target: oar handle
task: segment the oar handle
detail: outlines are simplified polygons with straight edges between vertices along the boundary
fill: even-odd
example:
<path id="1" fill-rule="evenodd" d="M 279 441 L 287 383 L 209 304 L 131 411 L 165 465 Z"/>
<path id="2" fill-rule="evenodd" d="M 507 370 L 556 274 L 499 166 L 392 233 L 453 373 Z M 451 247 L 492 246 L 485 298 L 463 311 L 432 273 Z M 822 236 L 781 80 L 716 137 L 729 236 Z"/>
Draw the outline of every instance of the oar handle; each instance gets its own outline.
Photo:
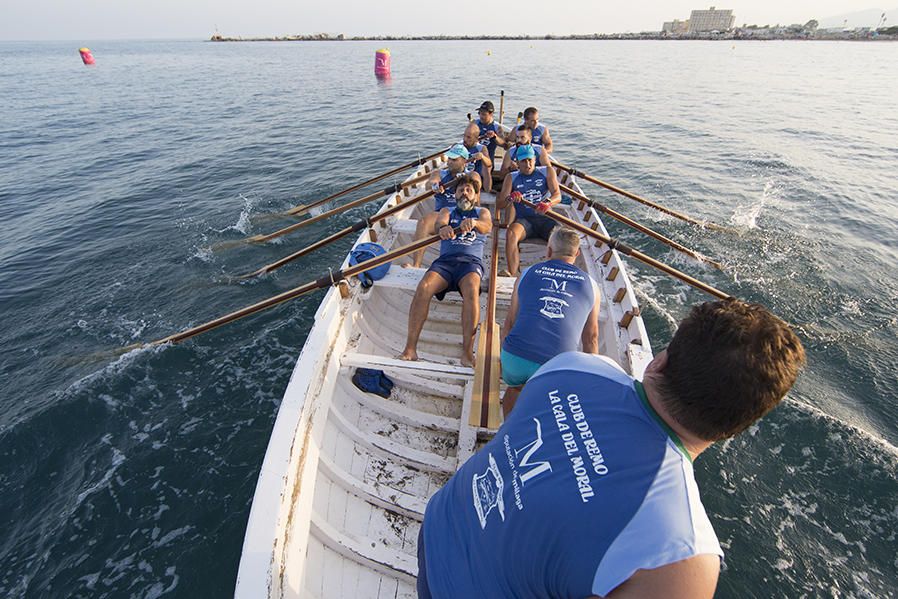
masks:
<path id="1" fill-rule="evenodd" d="M 603 234 L 549 209 L 545 214 L 554 220 L 608 245 L 611 250 L 616 250 L 623 254 L 634 258 L 717 298 L 727 300 L 733 297 L 666 264 L 638 251 L 621 241 Z M 522 198 L 521 203 L 534 209 L 537 205 Z"/>
<path id="2" fill-rule="evenodd" d="M 560 189 L 574 198 L 585 203 L 590 206 L 635 229 L 695 259 L 709 264 L 719 269 L 723 267 L 717 262 L 708 258 L 689 248 L 667 237 L 592 199 L 563 184 L 559 184 Z"/>
<path id="3" fill-rule="evenodd" d="M 439 234 L 430 236 L 401 247 L 348 268 L 329 272 L 317 278 L 302 285 L 202 324 L 146 344 L 146 346 L 180 342 L 223 325 L 262 311 L 315 290 L 334 285 L 345 279 L 385 263 L 404 256 L 440 240 Z M 455 234 L 461 234 L 460 227 L 456 227 Z"/>
<path id="4" fill-rule="evenodd" d="M 716 230 L 725 230 L 726 228 L 713 223 L 703 222 L 677 211 L 658 204 L 638 195 L 596 178 L 582 171 L 577 169 L 552 160 L 552 165 L 565 171 L 576 177 L 586 180 L 611 191 L 679 219 L 692 224 L 703 227 Z"/>

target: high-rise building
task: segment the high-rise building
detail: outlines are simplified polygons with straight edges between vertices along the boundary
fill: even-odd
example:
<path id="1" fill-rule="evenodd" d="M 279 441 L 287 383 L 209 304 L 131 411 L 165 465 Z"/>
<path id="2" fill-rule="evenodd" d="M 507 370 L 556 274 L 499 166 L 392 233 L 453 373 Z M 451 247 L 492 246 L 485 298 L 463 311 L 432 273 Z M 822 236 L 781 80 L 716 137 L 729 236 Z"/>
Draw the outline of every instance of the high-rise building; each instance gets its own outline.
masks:
<path id="1" fill-rule="evenodd" d="M 734 26 L 735 18 L 731 9 L 719 10 L 712 6 L 709 10 L 692 10 L 689 22 L 688 33 L 698 33 L 716 31 L 728 31 Z"/>

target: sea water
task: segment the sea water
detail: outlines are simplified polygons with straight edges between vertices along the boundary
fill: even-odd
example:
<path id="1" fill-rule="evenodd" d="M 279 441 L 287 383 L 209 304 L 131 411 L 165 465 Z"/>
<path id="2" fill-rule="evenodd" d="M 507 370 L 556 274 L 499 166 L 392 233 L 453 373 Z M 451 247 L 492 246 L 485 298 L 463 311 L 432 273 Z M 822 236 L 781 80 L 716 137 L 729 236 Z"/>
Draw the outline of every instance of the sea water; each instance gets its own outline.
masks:
<path id="1" fill-rule="evenodd" d="M 370 69 L 377 42 L 212 44 L 198 41 L 80 41 L 75 43 L 0 43 L 0 597 L 223 597 L 232 592 L 253 491 L 278 405 L 322 294 L 314 294 L 176 346 L 136 351 L 117 358 L 101 352 L 164 336 L 297 285 L 339 264 L 353 240 L 349 237 L 259 280 L 233 285 L 228 277 L 249 271 L 361 218 L 374 208 L 358 208 L 269 244 L 213 252 L 212 246 L 282 225 L 258 217 L 319 198 L 460 139 L 469 112 L 505 89 L 507 121 L 532 104 L 551 131 L 559 160 L 690 215 L 732 227 L 733 233 L 698 229 L 590 185 L 592 197 L 724 263 L 719 273 L 609 220 L 613 235 L 738 297 L 763 303 L 794 325 L 808 350 L 808 367 L 783 405 L 741 437 L 714 446 L 695 466 L 704 501 L 727 554 L 719 597 L 891 596 L 898 587 L 898 378 L 896 241 L 898 237 L 898 69 L 898 44 L 805 42 L 393 42 L 393 79 L 378 83 Z M 660 350 L 701 293 L 637 263 L 628 262 L 654 349 Z M 77 49 L 88 44 L 98 64 L 83 67 Z"/>

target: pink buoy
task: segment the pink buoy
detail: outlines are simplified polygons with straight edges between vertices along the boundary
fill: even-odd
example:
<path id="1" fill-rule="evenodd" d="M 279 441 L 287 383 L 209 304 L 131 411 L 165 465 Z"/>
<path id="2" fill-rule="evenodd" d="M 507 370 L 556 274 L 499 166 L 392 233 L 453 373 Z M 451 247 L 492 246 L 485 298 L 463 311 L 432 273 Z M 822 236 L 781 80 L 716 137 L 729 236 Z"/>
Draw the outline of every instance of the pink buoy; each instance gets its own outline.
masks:
<path id="1" fill-rule="evenodd" d="M 374 69 L 376 77 L 380 79 L 387 79 L 391 77 L 391 66 L 390 51 L 385 48 L 376 51 L 375 60 L 375 69 Z"/>
<path id="2" fill-rule="evenodd" d="M 79 49 L 79 51 L 84 65 L 95 65 L 95 60 L 89 48 L 83 47 Z"/>

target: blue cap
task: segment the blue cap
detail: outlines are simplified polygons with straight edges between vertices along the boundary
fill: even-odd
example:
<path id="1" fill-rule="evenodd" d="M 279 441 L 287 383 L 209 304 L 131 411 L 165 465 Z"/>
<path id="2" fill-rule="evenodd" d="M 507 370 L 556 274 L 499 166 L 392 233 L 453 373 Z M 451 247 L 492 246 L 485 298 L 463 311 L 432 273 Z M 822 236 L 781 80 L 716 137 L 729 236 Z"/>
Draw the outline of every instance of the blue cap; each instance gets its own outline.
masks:
<path id="1" fill-rule="evenodd" d="M 447 158 L 451 159 L 456 158 L 464 158 L 466 161 L 470 156 L 468 151 L 463 144 L 457 143 L 450 148 L 447 153 Z"/>
<path id="2" fill-rule="evenodd" d="M 532 145 L 526 145 L 518 146 L 516 150 L 515 159 L 519 161 L 526 159 L 535 159 L 536 155 Z"/>

